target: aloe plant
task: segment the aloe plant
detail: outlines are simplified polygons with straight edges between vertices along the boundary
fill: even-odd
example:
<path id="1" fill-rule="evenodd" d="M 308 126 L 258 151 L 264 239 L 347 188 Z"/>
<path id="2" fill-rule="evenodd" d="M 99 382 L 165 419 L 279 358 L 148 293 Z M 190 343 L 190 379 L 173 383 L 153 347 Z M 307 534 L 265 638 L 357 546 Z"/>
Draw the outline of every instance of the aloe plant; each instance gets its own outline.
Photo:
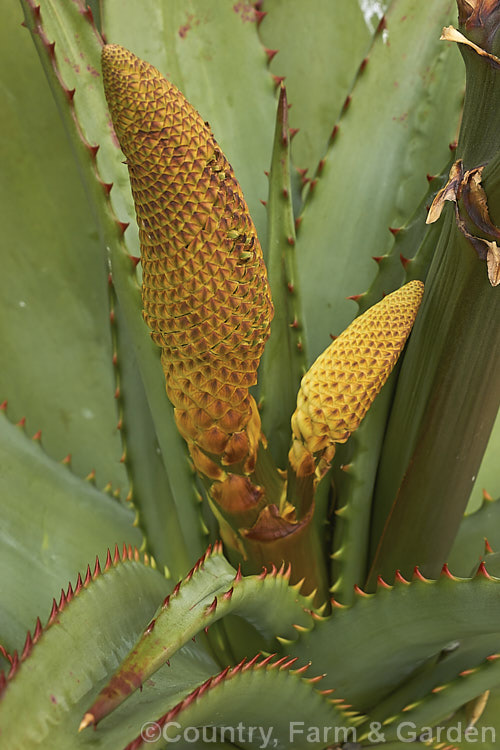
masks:
<path id="1" fill-rule="evenodd" d="M 80 0 L 23 0 L 4 9 L 1 49 L 6 131 L 2 143 L 4 227 L 0 436 L 2 450 L 0 746 L 65 748 L 214 747 L 408 747 L 497 747 L 500 637 L 498 469 L 500 385 L 499 285 L 499 3 L 495 0 L 458 0 L 458 21 L 452 0 L 334 4 L 325 0 L 241 2 L 103 0 L 89 7 Z"/>

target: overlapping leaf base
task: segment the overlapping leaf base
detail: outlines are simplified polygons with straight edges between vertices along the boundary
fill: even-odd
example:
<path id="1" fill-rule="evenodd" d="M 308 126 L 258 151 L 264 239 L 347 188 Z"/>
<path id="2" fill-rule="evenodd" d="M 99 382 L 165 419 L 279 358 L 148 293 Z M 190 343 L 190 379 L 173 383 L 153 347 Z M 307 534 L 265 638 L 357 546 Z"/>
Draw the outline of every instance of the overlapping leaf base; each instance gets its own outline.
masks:
<path id="1" fill-rule="evenodd" d="M 176 422 L 189 447 L 198 470 L 214 479 L 222 479 L 225 471 L 206 454 L 218 456 L 223 466 L 241 463 L 245 473 L 253 470 L 260 433 L 260 420 L 253 397 L 247 391 L 256 381 L 257 368 L 269 330 L 272 308 L 266 270 L 257 236 L 242 193 L 228 162 L 219 149 L 208 125 L 175 87 L 167 82 L 155 68 L 119 46 L 109 45 L 103 51 L 104 85 L 118 139 L 127 158 L 138 221 L 142 255 L 144 316 L 155 342 L 161 347 L 168 394 L 176 409 Z"/>

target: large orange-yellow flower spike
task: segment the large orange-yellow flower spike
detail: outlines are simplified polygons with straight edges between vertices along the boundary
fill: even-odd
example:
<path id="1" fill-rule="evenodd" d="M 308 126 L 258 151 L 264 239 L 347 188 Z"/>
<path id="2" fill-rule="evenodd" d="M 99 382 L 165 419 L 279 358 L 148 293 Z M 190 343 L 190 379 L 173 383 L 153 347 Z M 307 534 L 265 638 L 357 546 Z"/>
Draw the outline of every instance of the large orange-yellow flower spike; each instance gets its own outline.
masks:
<path id="1" fill-rule="evenodd" d="M 289 454 L 291 466 L 299 477 L 311 474 L 316 470 L 318 477 L 323 474 L 335 453 L 335 443 L 343 443 L 358 426 L 389 376 L 402 350 L 413 325 L 423 294 L 423 284 L 419 281 L 412 281 L 383 299 L 352 322 L 317 359 L 302 379 L 297 400 L 297 407 L 292 417 L 293 444 Z"/>
<path id="2" fill-rule="evenodd" d="M 231 167 L 217 145 L 210 128 L 179 91 L 152 66 L 118 45 L 104 46 L 102 61 L 105 92 L 117 136 L 127 160 L 140 235 L 143 276 L 143 313 L 155 342 L 161 346 L 167 393 L 174 406 L 177 426 L 187 441 L 196 467 L 211 479 L 225 479 L 224 465 L 246 474 L 253 471 L 261 430 L 256 404 L 248 389 L 255 384 L 258 364 L 268 336 L 273 310 L 261 248 L 244 198 Z"/>

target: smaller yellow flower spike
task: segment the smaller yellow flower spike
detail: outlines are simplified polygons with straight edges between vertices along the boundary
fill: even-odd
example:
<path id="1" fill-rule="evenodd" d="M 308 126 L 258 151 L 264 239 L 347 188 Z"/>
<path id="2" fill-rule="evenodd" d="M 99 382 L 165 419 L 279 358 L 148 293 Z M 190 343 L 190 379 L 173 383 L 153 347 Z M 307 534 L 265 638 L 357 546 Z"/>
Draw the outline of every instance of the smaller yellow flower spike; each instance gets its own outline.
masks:
<path id="1" fill-rule="evenodd" d="M 335 444 L 346 442 L 352 432 L 358 427 L 375 398 L 388 378 L 404 346 L 412 327 L 422 299 L 424 287 L 421 281 L 412 281 L 383 299 L 352 322 L 317 359 L 302 379 L 297 400 L 297 407 L 292 417 L 293 441 L 288 460 L 298 477 L 305 477 L 316 471 L 318 478 L 324 474 L 335 452 Z"/>
<path id="2" fill-rule="evenodd" d="M 175 408 L 176 425 L 187 442 L 197 470 L 214 480 L 225 480 L 227 466 L 240 473 L 252 473 L 261 436 L 260 416 L 248 388 L 255 384 L 260 357 L 269 334 L 273 308 L 261 248 L 243 195 L 231 167 L 218 147 L 209 126 L 183 96 L 158 70 L 118 45 L 106 45 L 102 57 L 104 87 L 116 134 L 127 160 L 139 229 L 143 278 L 143 314 L 155 342 L 161 347 L 167 392 Z"/>

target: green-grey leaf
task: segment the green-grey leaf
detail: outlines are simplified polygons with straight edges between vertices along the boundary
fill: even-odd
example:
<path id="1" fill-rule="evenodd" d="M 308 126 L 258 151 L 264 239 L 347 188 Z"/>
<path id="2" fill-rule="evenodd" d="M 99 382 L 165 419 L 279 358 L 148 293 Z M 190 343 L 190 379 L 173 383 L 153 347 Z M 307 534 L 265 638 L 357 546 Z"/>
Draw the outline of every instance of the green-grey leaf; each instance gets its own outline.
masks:
<path id="1" fill-rule="evenodd" d="M 486 661 L 474 669 L 468 670 L 451 682 L 437 687 L 423 700 L 418 702 L 413 706 L 406 706 L 403 713 L 390 717 L 384 721 L 385 737 L 389 740 L 401 737 L 401 725 L 405 722 L 413 724 L 416 730 L 442 723 L 460 706 L 472 700 L 484 692 L 500 686 L 500 655 L 493 655 L 491 659 Z M 468 725 L 464 723 L 464 728 Z"/>
<path id="2" fill-rule="evenodd" d="M 464 517 L 460 526 L 448 559 L 450 567 L 458 575 L 470 575 L 472 569 L 478 562 L 485 552 L 485 540 L 487 539 L 494 551 L 500 550 L 500 500 L 494 501 L 485 498 L 481 507 L 473 513 Z"/>
<path id="3" fill-rule="evenodd" d="M 387 28 L 377 36 L 368 64 L 352 92 L 352 100 L 339 122 L 339 130 L 327 154 L 322 172 L 307 199 L 297 237 L 298 270 L 302 281 L 303 301 L 311 360 L 315 359 L 328 343 L 330 334 L 339 334 L 354 317 L 354 307 L 345 297 L 365 291 L 375 274 L 372 256 L 383 255 L 387 246 L 388 228 L 401 226 L 411 215 L 427 191 L 426 172 L 437 173 L 447 159 L 448 145 L 455 136 L 460 109 L 464 74 L 457 52 L 439 41 L 441 26 L 450 21 L 455 3 L 450 0 L 439 0 L 430 7 L 417 0 L 400 0 L 392 3 L 387 14 Z"/>
<path id="4" fill-rule="evenodd" d="M 500 453 L 500 410 L 489 439 L 487 448 L 482 460 L 481 464 L 469 502 L 467 512 L 471 512 L 481 504 L 483 490 L 485 490 L 491 495 L 496 497 L 500 496 L 500 473 L 498 469 L 498 456 Z"/>
<path id="5" fill-rule="evenodd" d="M 186 738 L 186 747 L 190 737 L 196 737 L 192 727 L 206 728 L 205 733 L 198 736 L 207 738 L 206 745 L 201 741 L 197 747 L 211 747 L 212 738 L 218 735 L 211 727 L 218 727 L 222 738 L 242 748 L 256 748 L 269 747 L 286 750 L 292 746 L 298 750 L 324 747 L 337 739 L 348 740 L 356 736 L 356 725 L 360 718 L 354 718 L 342 705 L 338 705 L 315 688 L 315 681 L 302 676 L 300 669 L 290 669 L 290 663 L 294 661 L 285 657 L 279 660 L 265 659 L 243 663 L 225 671 L 204 685 L 172 711 L 156 718 L 158 722 L 166 726 L 170 742 L 150 743 L 154 746 L 168 747 L 175 738 Z"/>
<path id="6" fill-rule="evenodd" d="M 203 629 L 228 614 L 237 614 L 252 624 L 270 646 L 276 645 L 275 636 L 279 633 L 287 639 L 295 635 L 294 625 L 305 629 L 310 623 L 310 610 L 312 597 L 302 597 L 297 592 L 297 587 L 289 587 L 288 576 L 276 572 L 268 577 L 254 576 L 242 578 L 226 560 L 217 547 L 213 552 L 208 552 L 195 566 L 186 578 L 160 607 L 139 640 L 112 679 L 88 711 L 97 721 L 107 715 L 186 643 Z"/>
<path id="7" fill-rule="evenodd" d="M 27 629 L 34 625 L 36 617 L 49 615 L 53 597 L 59 598 L 61 587 L 75 582 L 79 572 L 84 573 L 88 563 L 93 564 L 97 553 L 103 561 L 107 550 L 124 543 L 140 547 L 142 541 L 140 532 L 133 525 L 134 513 L 112 498 L 96 489 L 92 483 L 78 478 L 70 469 L 47 456 L 38 441 L 29 439 L 22 428 L 11 424 L 4 411 L 0 411 L 0 494 L 2 498 L 2 523 L 0 529 L 0 568 L 2 572 L 2 601 L 0 611 L 0 641 L 9 651 L 22 648 Z"/>
<path id="8" fill-rule="evenodd" d="M 0 704 L 1 742 L 12 750 L 32 750 L 39 747 L 61 750 L 85 748 L 116 750 L 132 740 L 138 733 L 144 723 L 167 705 L 174 705 L 217 670 L 217 665 L 201 650 L 192 644 L 174 657 L 171 663 L 130 700 L 124 711 L 119 711 L 97 732 L 77 733 L 85 705 L 121 660 L 141 631 L 168 589 L 168 583 L 159 573 L 140 562 L 127 560 L 111 566 L 82 589 L 67 603 L 41 635 L 6 688 Z M 29 721 L 18 721 L 21 715 L 29 716 Z"/>
<path id="9" fill-rule="evenodd" d="M 317 623 L 312 631 L 303 634 L 295 644 L 288 644 L 287 652 L 316 664 L 321 663 L 327 675 L 325 687 L 336 688 L 339 694 L 361 711 L 375 705 L 426 660 L 436 655 L 452 641 L 497 636 L 500 648 L 500 628 L 498 624 L 497 609 L 500 616 L 500 578 L 486 578 L 480 574 L 476 578 L 451 580 L 446 574 L 434 582 L 416 580 L 410 584 L 398 582 L 391 588 L 379 587 L 374 595 L 359 594 L 351 607 L 335 609 L 329 618 Z"/>
<path id="10" fill-rule="evenodd" d="M 127 169 L 113 129 L 103 91 L 100 62 L 103 40 L 84 12 L 87 5 L 81 0 L 66 2 L 59 0 L 40 0 L 40 21 L 47 43 L 55 42 L 54 53 L 54 65 L 60 76 L 59 80 L 55 79 L 51 62 L 43 52 L 44 39 L 35 39 L 49 82 L 60 105 L 60 111 L 69 127 L 71 139 L 76 142 L 83 139 L 91 146 L 99 146 L 95 162 L 101 180 L 105 183 L 113 183 L 113 189 L 110 194 L 111 204 L 121 222 L 131 222 L 125 237 L 131 255 L 138 256 L 138 234 Z M 31 29 L 37 18 L 27 0 L 21 0 L 25 13 L 27 26 Z M 74 93 L 71 104 L 60 98 L 61 84 Z M 74 131 L 71 121 L 73 112 L 80 127 L 80 134 Z M 100 195 L 102 202 L 106 194 L 102 190 Z"/>
<path id="11" fill-rule="evenodd" d="M 290 115 L 292 127 L 300 130 L 293 142 L 292 148 L 293 160 L 298 167 L 308 169 L 310 178 L 326 150 L 331 133 L 351 88 L 360 64 L 368 51 L 373 34 L 389 0 L 372 4 L 378 17 L 374 17 L 361 9 L 358 2 L 343 3 L 342 8 L 328 0 L 308 0 L 306 7 L 301 0 L 264 0 L 262 10 L 267 13 L 259 28 L 261 39 L 267 48 L 278 51 L 270 64 L 271 73 L 285 77 L 290 101 L 293 105 Z"/>
<path id="12" fill-rule="evenodd" d="M 376 574 L 391 576 L 397 567 L 407 576 L 418 563 L 426 575 L 436 576 L 448 556 L 465 510 L 498 409 L 500 397 L 500 382 L 495 377 L 500 361 L 500 329 L 493 322 L 499 320 L 500 298 L 489 283 L 486 272 L 470 245 L 457 229 L 453 212 L 447 210 L 441 221 L 442 230 L 426 283 L 424 298 L 404 356 L 390 418 L 384 439 L 376 486 L 370 586 L 374 584 Z M 410 535 L 401 533 L 403 527 L 412 529 Z M 484 325 L 485 319 L 492 320 L 491 329 Z M 376 530 L 383 528 L 382 538 Z"/>
<path id="13" fill-rule="evenodd" d="M 288 124 L 288 107 L 285 89 L 281 89 L 278 108 L 269 184 L 268 211 L 268 272 L 275 312 L 271 325 L 271 333 L 264 352 L 260 373 L 262 422 L 264 432 L 269 442 L 269 448 L 278 465 L 285 469 L 291 437 L 290 419 L 295 408 L 300 381 L 306 369 L 306 359 L 304 327 L 300 298 L 300 285 L 297 275 L 294 249 L 295 235 L 290 174 L 290 140 Z"/>
<path id="14" fill-rule="evenodd" d="M 117 364 L 120 381 L 120 396 L 125 446 L 126 465 L 129 472 L 132 498 L 139 513 L 139 524 L 146 536 L 148 547 L 161 569 L 166 566 L 170 577 L 175 581 L 184 576 L 202 550 L 196 543 L 201 536 L 201 517 L 195 529 L 189 545 L 185 544 L 180 519 L 184 514 L 191 518 L 190 512 L 197 503 L 197 495 L 194 484 L 194 477 L 186 455 L 182 456 L 185 465 L 169 466 L 170 472 L 166 470 L 165 461 L 160 448 L 135 351 L 125 324 L 119 304 L 115 302 L 117 330 Z M 175 504 L 175 476 L 186 476 L 185 488 L 179 496 L 179 506 Z M 180 442 L 178 434 L 173 433 L 172 447 Z M 192 478 L 190 485 L 187 479 L 190 474 Z"/>
<path id="15" fill-rule="evenodd" d="M 467 739 L 462 735 L 460 740 L 456 740 L 460 735 L 457 731 L 457 727 L 462 729 L 468 725 L 469 719 L 464 706 L 443 724 L 445 728 L 443 734 L 445 738 L 447 727 L 453 728 L 449 736 L 454 745 L 454 750 L 468 750 L 474 741 L 483 750 L 495 750 L 498 746 L 498 738 L 500 735 L 500 690 L 497 688 L 491 692 L 483 713 L 475 725 L 476 734 L 471 734 Z M 442 742 L 440 747 L 437 743 L 433 747 L 437 750 L 441 750 Z"/>
<path id="16" fill-rule="evenodd" d="M 98 486 L 102 487 L 110 482 L 126 496 L 127 479 L 120 460 L 121 442 L 116 427 L 118 419 L 113 395 L 116 387 L 113 370 L 106 267 L 94 222 L 61 124 L 27 30 L 21 27 L 22 11 L 9 2 L 3 10 L 0 37 L 1 78 L 4 95 L 2 109 L 3 137 L 0 144 L 2 175 L 0 194 L 3 248 L 0 264 L 0 335 L 2 342 L 2 365 L 0 369 L 0 402 L 8 398 L 11 418 L 17 421 L 24 417 L 30 434 L 42 429 L 45 450 L 59 461 L 71 452 L 74 471 L 84 478 L 95 468 Z"/>
<path id="17" fill-rule="evenodd" d="M 346 445 L 340 445 L 335 458 L 335 469 L 334 473 L 336 508 L 335 523 L 333 536 L 331 573 L 332 585 L 330 590 L 336 600 L 343 604 L 352 604 L 354 597 L 354 585 L 363 586 L 366 578 L 368 561 L 368 550 L 371 516 L 372 511 L 371 500 L 383 435 L 383 430 L 395 383 L 392 375 L 375 400 L 362 424 L 351 437 Z"/>

